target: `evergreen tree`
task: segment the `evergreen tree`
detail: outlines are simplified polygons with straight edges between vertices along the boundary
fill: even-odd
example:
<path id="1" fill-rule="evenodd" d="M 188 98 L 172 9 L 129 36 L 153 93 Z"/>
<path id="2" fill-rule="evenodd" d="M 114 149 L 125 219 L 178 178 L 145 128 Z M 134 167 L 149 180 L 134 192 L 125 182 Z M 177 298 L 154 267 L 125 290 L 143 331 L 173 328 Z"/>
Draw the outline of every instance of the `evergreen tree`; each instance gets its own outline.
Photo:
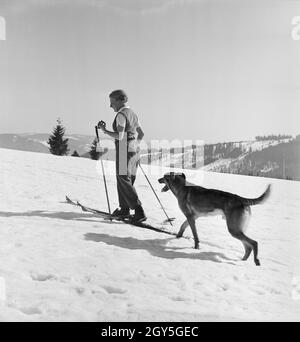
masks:
<path id="1" fill-rule="evenodd" d="M 91 159 L 96 160 L 98 160 L 100 156 L 100 154 L 101 153 L 97 152 L 97 140 L 96 137 L 93 141 L 89 152 Z"/>
<path id="2" fill-rule="evenodd" d="M 80 157 L 77 151 L 75 149 L 73 153 L 71 156 L 76 157 Z"/>
<path id="3" fill-rule="evenodd" d="M 61 156 L 63 155 L 67 155 L 69 151 L 68 146 L 68 139 L 64 139 L 65 129 L 62 125 L 61 121 L 59 118 L 57 121 L 57 125 L 54 129 L 48 140 L 48 143 L 50 147 L 49 150 L 52 154 Z"/>

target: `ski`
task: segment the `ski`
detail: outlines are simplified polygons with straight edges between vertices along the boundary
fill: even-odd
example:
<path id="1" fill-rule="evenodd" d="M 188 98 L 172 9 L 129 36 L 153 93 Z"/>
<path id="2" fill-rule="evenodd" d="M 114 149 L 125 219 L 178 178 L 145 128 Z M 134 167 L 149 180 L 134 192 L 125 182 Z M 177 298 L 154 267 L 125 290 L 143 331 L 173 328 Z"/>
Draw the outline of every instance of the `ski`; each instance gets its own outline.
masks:
<path id="1" fill-rule="evenodd" d="M 111 215 L 109 213 L 95 209 L 88 207 L 83 205 L 78 201 L 71 200 L 67 195 L 66 197 L 66 203 L 76 206 L 81 207 L 82 210 L 85 211 L 94 213 L 100 216 L 103 215 L 104 218 L 108 217 L 108 219 Z"/>
<path id="2" fill-rule="evenodd" d="M 163 233 L 174 236 L 177 236 L 177 233 L 168 230 L 161 226 L 162 227 L 157 227 L 152 225 L 145 222 L 137 223 L 131 221 L 127 219 L 121 219 L 117 217 L 115 217 L 106 212 L 102 211 L 92 208 L 86 206 L 82 204 L 78 201 L 73 200 L 66 196 L 66 203 L 69 204 L 79 207 L 85 212 L 89 212 L 95 214 L 100 217 L 106 220 L 111 220 L 124 223 L 143 228 L 155 231 L 161 233 Z M 183 238 L 189 239 L 189 237 L 185 237 Z"/>

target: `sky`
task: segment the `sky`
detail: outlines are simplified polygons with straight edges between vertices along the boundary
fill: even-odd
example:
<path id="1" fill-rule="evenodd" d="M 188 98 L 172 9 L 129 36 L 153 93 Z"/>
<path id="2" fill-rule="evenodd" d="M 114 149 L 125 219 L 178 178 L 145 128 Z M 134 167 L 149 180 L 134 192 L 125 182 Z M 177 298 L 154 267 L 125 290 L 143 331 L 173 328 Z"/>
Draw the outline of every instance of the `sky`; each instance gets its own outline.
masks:
<path id="1" fill-rule="evenodd" d="M 293 18 L 300 15 L 300 0 L 116 0 L 0 0 L 0 16 L 5 24 L 6 40 L 0 40 L 0 133 L 44 133 L 51 132 L 56 123 L 56 119 L 60 117 L 69 134 L 94 134 L 94 126 L 100 120 L 105 120 L 109 127 L 114 118 L 114 113 L 109 107 L 109 92 L 121 88 L 128 93 L 130 107 L 138 114 L 147 140 L 157 139 L 202 140 L 208 142 L 235 141 L 253 139 L 256 135 L 277 134 L 300 134 L 300 40 L 292 39 Z"/>

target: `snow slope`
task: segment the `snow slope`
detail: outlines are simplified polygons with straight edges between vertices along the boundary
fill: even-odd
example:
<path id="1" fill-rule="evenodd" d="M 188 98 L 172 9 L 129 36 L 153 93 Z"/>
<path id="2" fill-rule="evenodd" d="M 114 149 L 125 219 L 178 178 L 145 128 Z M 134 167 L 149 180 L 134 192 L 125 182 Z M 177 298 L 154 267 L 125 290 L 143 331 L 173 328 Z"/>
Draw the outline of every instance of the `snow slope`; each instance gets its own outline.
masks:
<path id="1" fill-rule="evenodd" d="M 253 216 L 249 226 L 248 235 L 259 242 L 259 255 L 262 266 L 256 267 L 251 256 L 247 262 L 239 261 L 243 254 L 242 244 L 230 236 L 221 217 L 210 217 L 197 220 L 200 250 L 193 250 L 193 239 L 177 239 L 170 236 L 120 223 L 111 223 L 64 203 L 65 193 L 89 205 L 106 210 L 106 200 L 99 162 L 82 158 L 60 157 L 37 153 L 0 149 L 0 283 L 6 287 L 6 300 L 2 289 L 0 296 L 0 321 L 202 321 L 235 320 L 299 320 L 300 314 L 300 268 L 299 225 L 300 183 L 287 181 L 194 171 L 186 171 L 189 180 L 196 183 L 237 193 L 244 196 L 255 197 L 261 194 L 268 182 L 273 182 L 273 193 L 264 205 L 252 207 Z M 137 178 L 137 188 L 151 222 L 161 222 L 165 217 L 141 172 Z M 169 215 L 177 218 L 172 229 L 176 232 L 184 219 L 174 196 L 168 192 L 159 194 Z M 109 191 L 113 209 L 117 203 L 113 162 L 105 161 Z M 156 181 L 163 169 L 148 175 L 158 193 L 162 187 Z M 191 235 L 187 228 L 186 235 Z"/>

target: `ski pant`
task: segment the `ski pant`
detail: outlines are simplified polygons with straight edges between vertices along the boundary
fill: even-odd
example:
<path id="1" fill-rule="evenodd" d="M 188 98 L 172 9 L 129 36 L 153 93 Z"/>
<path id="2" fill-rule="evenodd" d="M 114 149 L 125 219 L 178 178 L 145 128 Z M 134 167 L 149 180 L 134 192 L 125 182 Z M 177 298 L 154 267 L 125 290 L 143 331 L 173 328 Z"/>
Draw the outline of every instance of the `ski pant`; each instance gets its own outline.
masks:
<path id="1" fill-rule="evenodd" d="M 139 159 L 139 153 L 135 152 L 128 152 L 127 148 L 127 144 L 118 144 L 116 141 L 116 169 L 117 187 L 119 202 L 119 206 L 123 208 L 127 208 L 134 209 L 141 204 L 134 186 Z"/>

